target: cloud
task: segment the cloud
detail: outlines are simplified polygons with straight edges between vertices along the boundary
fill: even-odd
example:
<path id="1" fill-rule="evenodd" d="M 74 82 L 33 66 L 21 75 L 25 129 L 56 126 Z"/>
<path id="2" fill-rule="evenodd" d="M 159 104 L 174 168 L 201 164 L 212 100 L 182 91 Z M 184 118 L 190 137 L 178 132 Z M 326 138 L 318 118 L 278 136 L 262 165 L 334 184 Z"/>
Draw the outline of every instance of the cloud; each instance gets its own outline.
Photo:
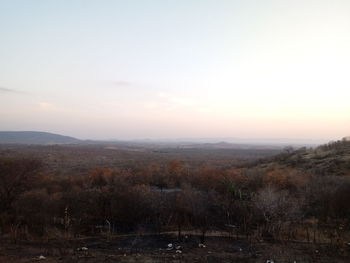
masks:
<path id="1" fill-rule="evenodd" d="M 39 108 L 42 110 L 46 111 L 50 110 L 54 110 L 55 109 L 54 105 L 46 102 L 42 102 L 38 103 Z"/>
<path id="2" fill-rule="evenodd" d="M 3 87 L 0 86 L 0 92 L 7 93 L 18 93 L 20 92 L 16 90 Z"/>
<path id="3" fill-rule="evenodd" d="M 194 106 L 196 103 L 192 98 L 188 97 L 182 97 L 162 92 L 158 94 L 158 98 L 159 97 L 163 100 L 169 104 L 175 105 L 178 106 Z"/>
<path id="4" fill-rule="evenodd" d="M 189 111 L 196 111 L 196 108 L 201 106 L 196 99 L 190 96 L 177 96 L 179 95 L 164 92 L 160 92 L 160 93 L 155 94 L 153 98 L 149 101 L 144 102 L 143 105 L 145 109 L 153 111 L 166 112 L 172 112 L 188 110 Z"/>
<path id="5" fill-rule="evenodd" d="M 33 93 L 25 91 L 13 89 L 2 86 L 0 86 L 0 93 L 17 94 L 24 94 L 29 95 L 27 94 L 31 94 Z"/>
<path id="6" fill-rule="evenodd" d="M 112 84 L 113 86 L 118 87 L 127 87 L 132 86 L 132 83 L 127 81 L 119 80 L 117 81 L 113 81 Z"/>

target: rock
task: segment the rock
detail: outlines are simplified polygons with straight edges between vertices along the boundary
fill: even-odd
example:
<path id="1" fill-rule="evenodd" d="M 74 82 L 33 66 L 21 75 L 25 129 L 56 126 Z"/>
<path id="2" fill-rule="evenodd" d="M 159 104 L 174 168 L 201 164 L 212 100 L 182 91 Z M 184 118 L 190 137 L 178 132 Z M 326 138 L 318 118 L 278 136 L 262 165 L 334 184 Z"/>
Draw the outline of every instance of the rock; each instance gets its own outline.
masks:
<path id="1" fill-rule="evenodd" d="M 173 245 L 174 244 L 170 243 L 167 245 L 167 249 L 165 250 L 172 250 L 173 249 Z"/>

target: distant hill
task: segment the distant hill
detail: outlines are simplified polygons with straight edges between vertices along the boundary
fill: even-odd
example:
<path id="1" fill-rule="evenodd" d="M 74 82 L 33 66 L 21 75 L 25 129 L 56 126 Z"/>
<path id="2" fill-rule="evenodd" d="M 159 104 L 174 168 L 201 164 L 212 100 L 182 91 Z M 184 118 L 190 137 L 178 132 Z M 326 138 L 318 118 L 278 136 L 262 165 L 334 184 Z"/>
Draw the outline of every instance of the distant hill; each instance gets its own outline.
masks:
<path id="1" fill-rule="evenodd" d="M 187 149 L 185 148 L 196 149 L 246 149 L 281 149 L 285 147 L 281 145 L 265 144 L 267 145 L 261 144 L 235 143 L 223 142 L 219 142 L 217 143 L 198 143 L 180 144 L 176 147 Z"/>
<path id="2" fill-rule="evenodd" d="M 26 131 L 0 131 L 0 144 L 70 144 L 81 143 L 82 141 L 78 139 L 72 137 L 55 134 L 46 132 Z"/>

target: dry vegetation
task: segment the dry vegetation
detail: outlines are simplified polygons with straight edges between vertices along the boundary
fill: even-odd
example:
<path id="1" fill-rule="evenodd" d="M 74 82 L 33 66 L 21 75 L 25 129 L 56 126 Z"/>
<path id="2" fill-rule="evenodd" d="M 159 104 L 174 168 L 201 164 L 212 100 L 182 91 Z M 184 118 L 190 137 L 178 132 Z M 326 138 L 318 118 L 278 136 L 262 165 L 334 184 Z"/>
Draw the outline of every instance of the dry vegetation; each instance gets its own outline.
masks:
<path id="1" fill-rule="evenodd" d="M 2 243 L 0 258 L 4 262 L 27 262 L 43 255 L 47 262 L 230 262 L 263 262 L 270 258 L 280 262 L 343 262 L 349 261 L 350 195 L 350 141 L 339 141 L 313 149 L 286 150 L 276 156 L 277 150 L 259 149 L 160 149 L 98 145 L 34 146 L 0 146 L 0 235 Z M 173 249 L 168 248 L 169 243 L 173 244 Z M 202 243 L 207 247 L 197 247 Z"/>

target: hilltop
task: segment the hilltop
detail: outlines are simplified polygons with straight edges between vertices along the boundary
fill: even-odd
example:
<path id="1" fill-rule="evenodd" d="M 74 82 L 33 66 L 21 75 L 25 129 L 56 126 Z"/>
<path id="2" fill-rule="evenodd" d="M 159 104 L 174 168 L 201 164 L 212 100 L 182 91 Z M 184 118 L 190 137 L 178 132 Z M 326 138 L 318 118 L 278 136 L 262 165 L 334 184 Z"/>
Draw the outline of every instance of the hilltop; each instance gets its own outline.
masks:
<path id="1" fill-rule="evenodd" d="M 321 175 L 350 175 L 350 142 L 349 137 L 345 137 L 341 140 L 322 145 L 315 148 L 306 148 L 304 147 L 297 150 L 287 149 L 282 153 L 275 156 L 267 161 L 268 162 L 276 163 L 283 166 L 298 168 L 303 170 L 309 172 Z"/>
<path id="2" fill-rule="evenodd" d="M 57 134 L 45 132 L 29 131 L 0 131 L 0 144 L 73 144 L 82 142 L 78 139 L 73 137 L 65 136 Z"/>

